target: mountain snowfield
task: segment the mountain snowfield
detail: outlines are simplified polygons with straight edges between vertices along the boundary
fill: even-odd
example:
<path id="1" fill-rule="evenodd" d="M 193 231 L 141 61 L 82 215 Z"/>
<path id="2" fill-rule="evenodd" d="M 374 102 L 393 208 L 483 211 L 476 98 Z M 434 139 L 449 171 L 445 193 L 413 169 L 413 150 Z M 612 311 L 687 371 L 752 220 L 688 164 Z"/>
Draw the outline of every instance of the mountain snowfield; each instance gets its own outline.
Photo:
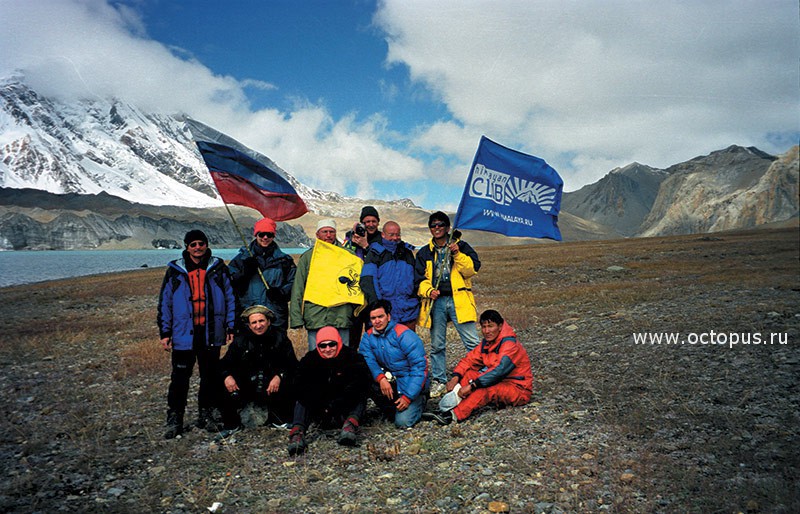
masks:
<path id="1" fill-rule="evenodd" d="M 86 100 L 72 105 L 41 97 L 17 80 L 0 84 L 0 99 L 4 104 L 0 114 L 0 185 L 7 187 L 40 189 L 55 193 L 73 193 L 96 194 L 103 191 L 133 202 L 157 205 L 179 205 L 197 207 L 221 206 L 222 202 L 217 196 L 210 177 L 182 123 L 173 117 L 145 114 L 124 102 L 99 99 Z"/>

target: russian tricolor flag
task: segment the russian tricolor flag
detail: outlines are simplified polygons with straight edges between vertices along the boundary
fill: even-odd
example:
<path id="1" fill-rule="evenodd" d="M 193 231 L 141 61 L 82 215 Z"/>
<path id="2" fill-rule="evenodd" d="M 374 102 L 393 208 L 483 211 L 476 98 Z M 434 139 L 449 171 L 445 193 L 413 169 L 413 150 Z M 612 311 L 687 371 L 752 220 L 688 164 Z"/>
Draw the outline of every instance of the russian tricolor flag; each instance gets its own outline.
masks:
<path id="1" fill-rule="evenodd" d="M 284 174 L 283 170 L 267 157 L 248 148 L 232 138 L 201 123 L 187 118 L 186 122 L 224 202 L 249 207 L 257 210 L 264 216 L 277 221 L 284 221 L 294 219 L 308 212 L 307 206 Z"/>

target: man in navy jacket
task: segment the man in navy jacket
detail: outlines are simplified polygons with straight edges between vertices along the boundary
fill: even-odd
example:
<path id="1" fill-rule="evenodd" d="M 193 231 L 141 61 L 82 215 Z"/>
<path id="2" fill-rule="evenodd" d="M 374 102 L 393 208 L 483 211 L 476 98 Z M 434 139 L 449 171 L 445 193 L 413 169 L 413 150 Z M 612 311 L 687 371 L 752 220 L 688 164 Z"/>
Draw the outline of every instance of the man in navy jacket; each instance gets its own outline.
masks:
<path id="1" fill-rule="evenodd" d="M 172 371 L 168 394 L 167 430 L 164 438 L 171 439 L 183 432 L 183 421 L 192 371 L 196 359 L 199 368 L 200 386 L 198 397 L 198 427 L 204 428 L 212 422 L 212 412 L 222 388 L 219 366 L 220 347 L 234 340 L 235 300 L 228 269 L 222 259 L 212 256 L 206 235 L 201 230 L 190 230 L 183 239 L 186 246 L 182 258 L 169 262 L 160 292 L 157 319 L 162 346 L 167 351 L 172 350 Z"/>

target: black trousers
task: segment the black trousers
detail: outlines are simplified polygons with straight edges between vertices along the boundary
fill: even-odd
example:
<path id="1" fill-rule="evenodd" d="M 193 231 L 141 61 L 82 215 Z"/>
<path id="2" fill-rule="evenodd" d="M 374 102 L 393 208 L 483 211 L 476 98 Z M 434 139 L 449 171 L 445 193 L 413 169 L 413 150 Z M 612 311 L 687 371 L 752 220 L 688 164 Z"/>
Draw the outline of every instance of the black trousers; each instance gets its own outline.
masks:
<path id="1" fill-rule="evenodd" d="M 240 425 L 239 411 L 250 404 L 260 407 L 266 407 L 269 412 L 269 422 L 280 424 L 291 422 L 294 403 L 294 397 L 291 392 L 288 379 L 281 380 L 281 384 L 278 391 L 272 394 L 267 394 L 265 388 L 271 378 L 265 380 L 261 390 L 257 390 L 255 382 L 249 377 L 244 377 L 233 375 L 240 389 L 234 394 L 225 391 L 220 404 L 224 424 L 226 428 L 232 428 Z"/>
<path id="2" fill-rule="evenodd" d="M 351 417 L 360 422 L 366 410 L 366 399 L 350 407 L 339 410 L 333 410 L 311 411 L 298 401 L 295 403 L 293 421 L 293 426 L 298 426 L 305 430 L 307 430 L 311 422 L 317 422 L 322 429 L 328 429 L 339 428 L 344 424 L 345 420 Z"/>
<path id="3" fill-rule="evenodd" d="M 191 378 L 195 362 L 198 363 L 200 382 L 198 397 L 198 410 L 209 409 L 217 407 L 222 384 L 219 367 L 220 346 L 206 346 L 204 327 L 195 327 L 194 331 L 193 350 L 172 350 L 172 369 L 167 401 L 169 411 L 183 414 L 186 407 Z"/>

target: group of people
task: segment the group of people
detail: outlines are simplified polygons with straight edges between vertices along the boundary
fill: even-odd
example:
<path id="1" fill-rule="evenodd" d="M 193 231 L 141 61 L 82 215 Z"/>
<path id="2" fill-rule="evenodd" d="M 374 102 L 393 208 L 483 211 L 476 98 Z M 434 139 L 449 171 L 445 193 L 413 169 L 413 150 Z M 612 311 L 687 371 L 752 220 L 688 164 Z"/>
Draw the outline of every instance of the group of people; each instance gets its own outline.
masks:
<path id="1" fill-rule="evenodd" d="M 466 420 L 475 410 L 488 404 L 521 405 L 531 400 L 532 376 L 529 358 L 511 326 L 493 309 L 478 315 L 470 281 L 482 266 L 475 250 L 450 229 L 450 218 L 440 210 L 429 217 L 430 242 L 418 250 L 402 240 L 400 224 L 388 220 L 379 231 L 380 217 L 374 206 L 363 207 L 359 220 L 340 243 L 335 220 L 325 218 L 317 223 L 316 238 L 363 259 L 359 283 L 367 308 L 357 308 L 349 303 L 325 307 L 308 300 L 305 293 L 314 262 L 312 248 L 301 255 L 297 263 L 275 243 L 277 225 L 267 217 L 254 224 L 253 239 L 227 264 L 213 256 L 205 233 L 193 229 L 185 235 L 183 257 L 169 262 L 160 293 L 157 320 L 163 349 L 171 350 L 172 366 L 165 437 L 169 439 L 182 434 L 191 374 L 196 360 L 200 377 L 197 426 L 226 436 L 239 430 L 248 409 L 257 408 L 260 422 L 290 428 L 288 454 L 299 455 L 307 449 L 306 433 L 312 422 L 324 429 L 339 429 L 338 444 L 354 446 L 370 397 L 382 415 L 404 429 L 424 418 L 444 424 Z M 446 364 L 446 332 L 449 321 L 454 325 L 467 351 L 448 379 Z M 309 351 L 298 361 L 286 329 L 305 327 Z M 418 325 L 430 329 L 430 355 L 415 330 Z M 437 410 L 425 412 L 430 397 L 443 397 Z M 221 359 L 221 347 L 231 344 Z"/>

